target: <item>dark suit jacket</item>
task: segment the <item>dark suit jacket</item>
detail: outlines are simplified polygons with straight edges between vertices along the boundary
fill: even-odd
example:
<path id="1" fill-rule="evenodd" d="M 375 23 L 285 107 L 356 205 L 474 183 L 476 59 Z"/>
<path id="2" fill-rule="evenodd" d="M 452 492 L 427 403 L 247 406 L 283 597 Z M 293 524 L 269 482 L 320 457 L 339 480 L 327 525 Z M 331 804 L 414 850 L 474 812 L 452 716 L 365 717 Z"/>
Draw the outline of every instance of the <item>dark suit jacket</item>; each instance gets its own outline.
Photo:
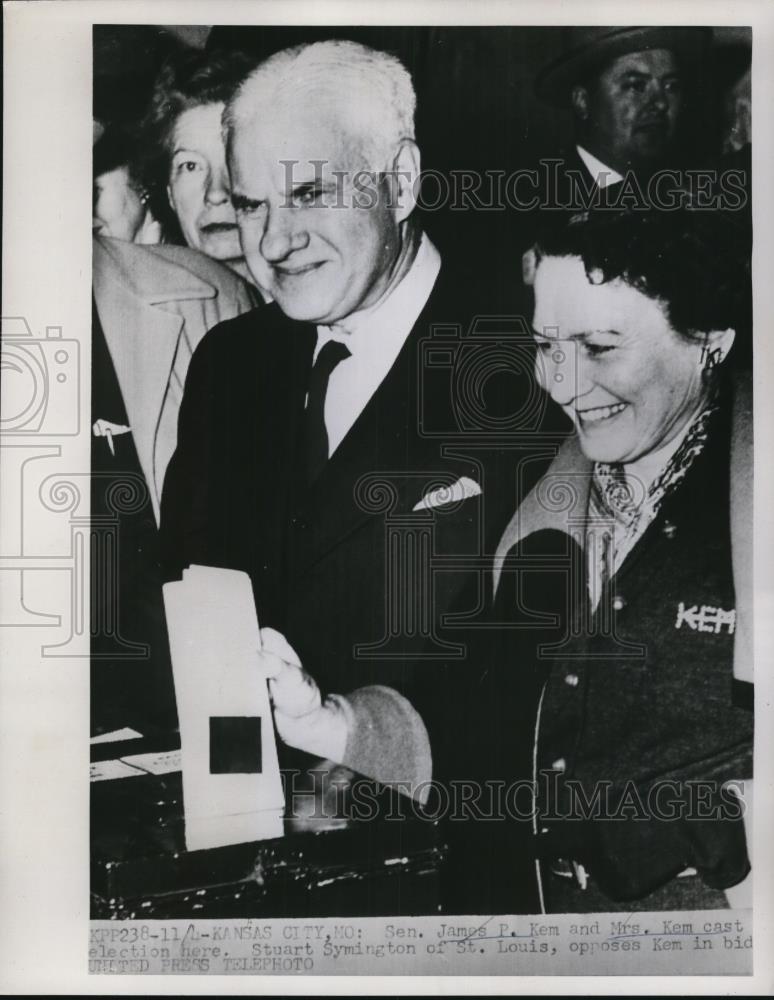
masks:
<path id="1" fill-rule="evenodd" d="M 484 712 L 466 713 L 489 666 L 480 652 L 494 548 L 508 517 L 554 454 L 560 424 L 533 383 L 531 337 L 509 308 L 482 285 L 472 285 L 443 267 L 431 295 L 392 368 L 311 489 L 302 486 L 299 474 L 306 388 L 316 339 L 315 327 L 289 320 L 274 305 L 262 312 L 260 331 L 249 314 L 221 325 L 205 338 L 192 359 L 180 414 L 179 445 L 168 469 L 162 505 L 162 539 L 166 577 L 173 578 L 192 562 L 246 570 L 252 579 L 260 624 L 283 632 L 323 691 L 347 692 L 370 684 L 387 684 L 405 693 L 426 721 L 440 780 L 453 776 L 459 757 L 454 748 L 476 746 L 488 722 Z M 462 843 L 446 886 L 454 891 L 450 910 L 465 913 L 472 897 L 489 913 L 497 902 L 476 878 L 476 860 Z M 480 484 L 483 494 L 431 509 L 413 510 L 431 490 L 464 477 Z M 516 863 L 491 890 L 507 901 L 498 912 L 535 909 L 532 901 L 519 904 Z M 528 773 L 529 760 L 507 752 L 502 765 L 507 774 Z M 526 720 L 530 720 L 532 691 L 521 697 Z M 517 293 L 518 270 L 511 285 Z"/>
<path id="2" fill-rule="evenodd" d="M 514 459 L 536 449 L 536 433 L 546 418 L 541 402 L 535 403 L 529 348 L 516 323 L 481 289 L 482 309 L 474 308 L 470 291 L 442 269 L 434 290 L 390 372 L 311 488 L 302 486 L 300 473 L 305 395 L 316 337 L 315 327 L 287 319 L 275 305 L 262 312 L 260 332 L 251 313 L 221 325 L 205 338 L 192 360 L 180 415 L 178 449 L 170 464 L 162 504 L 162 539 L 166 575 L 173 578 L 192 562 L 248 571 L 253 583 L 260 623 L 283 631 L 323 690 L 345 691 L 370 683 L 401 683 L 408 662 L 454 654 L 463 660 L 464 628 L 444 620 L 451 611 L 483 612 L 488 558 L 515 498 Z M 413 510 L 428 492 L 464 477 L 481 485 L 484 494 L 431 510 Z"/>

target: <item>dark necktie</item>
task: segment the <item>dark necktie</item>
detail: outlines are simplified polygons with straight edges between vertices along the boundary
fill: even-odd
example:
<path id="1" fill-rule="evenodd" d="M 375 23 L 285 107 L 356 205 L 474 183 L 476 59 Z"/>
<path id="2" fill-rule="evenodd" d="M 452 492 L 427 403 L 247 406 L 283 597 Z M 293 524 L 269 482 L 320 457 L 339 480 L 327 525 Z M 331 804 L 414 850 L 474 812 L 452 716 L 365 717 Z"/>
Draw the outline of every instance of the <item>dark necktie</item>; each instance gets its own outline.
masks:
<path id="1" fill-rule="evenodd" d="M 328 460 L 329 454 L 329 443 L 324 417 L 325 401 L 330 375 L 339 363 L 350 356 L 350 351 L 343 343 L 330 339 L 321 349 L 313 366 L 310 377 L 306 411 L 306 435 L 307 483 L 311 484 L 318 478 Z"/>

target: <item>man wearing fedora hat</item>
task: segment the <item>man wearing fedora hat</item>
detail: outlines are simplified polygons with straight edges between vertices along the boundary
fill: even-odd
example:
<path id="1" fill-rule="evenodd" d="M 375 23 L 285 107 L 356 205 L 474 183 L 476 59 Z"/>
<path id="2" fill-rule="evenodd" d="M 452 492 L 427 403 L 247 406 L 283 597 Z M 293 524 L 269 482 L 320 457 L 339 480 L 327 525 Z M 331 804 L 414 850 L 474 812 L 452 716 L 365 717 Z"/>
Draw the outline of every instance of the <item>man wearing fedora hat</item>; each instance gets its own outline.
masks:
<path id="1" fill-rule="evenodd" d="M 729 89 L 750 66 L 751 42 L 749 30 L 733 33 L 702 26 L 599 26 L 565 28 L 563 50 L 537 76 L 534 87 L 536 98 L 555 108 L 572 111 L 575 123 L 574 146 L 555 157 L 543 159 L 539 207 L 521 227 L 521 247 L 529 247 L 529 240 L 570 214 L 592 207 L 673 208 L 679 203 L 721 208 L 735 214 L 739 256 L 750 258 L 752 235 L 749 126 L 737 128 L 739 149 L 720 156 L 720 115 L 715 135 L 711 119 L 699 117 L 697 102 Z M 714 139 L 718 147 L 714 155 L 711 148 Z M 705 135 L 694 126 L 705 126 Z"/>
<path id="2" fill-rule="evenodd" d="M 622 181 L 628 172 L 644 182 L 661 166 L 675 166 L 676 143 L 681 115 L 685 109 L 687 81 L 698 67 L 712 37 L 709 27 L 588 27 L 567 29 L 565 50 L 538 75 L 534 92 L 544 103 L 574 111 L 576 127 L 576 147 L 566 166 L 576 166 L 591 176 L 599 190 Z"/>
<path id="3" fill-rule="evenodd" d="M 514 251 L 524 254 L 540 235 L 575 213 L 597 207 L 642 209 L 651 206 L 675 207 L 690 196 L 691 176 L 680 169 L 687 164 L 686 149 L 702 160 L 704 151 L 686 141 L 686 124 L 692 97 L 700 91 L 701 71 L 707 68 L 713 29 L 702 27 L 595 27 L 562 28 L 563 43 L 560 53 L 536 75 L 534 93 L 541 103 L 574 115 L 573 142 L 543 156 L 525 172 L 533 187 L 525 180 L 522 190 L 529 197 L 517 205 L 520 219 L 511 229 L 517 236 Z M 528 284 L 529 258 L 523 258 L 524 273 Z M 712 185 L 712 197 L 718 197 L 717 186 Z"/>

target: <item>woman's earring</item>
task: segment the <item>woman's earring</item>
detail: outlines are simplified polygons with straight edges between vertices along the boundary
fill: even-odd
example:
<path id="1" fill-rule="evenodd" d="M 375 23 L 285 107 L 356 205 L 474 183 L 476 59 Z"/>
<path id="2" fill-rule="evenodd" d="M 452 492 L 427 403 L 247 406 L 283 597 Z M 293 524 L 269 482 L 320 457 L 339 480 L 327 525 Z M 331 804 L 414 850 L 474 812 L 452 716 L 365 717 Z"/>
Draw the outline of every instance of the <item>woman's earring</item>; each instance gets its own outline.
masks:
<path id="1" fill-rule="evenodd" d="M 701 380 L 705 386 L 710 386 L 714 380 L 716 372 L 724 357 L 723 352 L 721 348 L 710 349 L 706 344 L 702 347 L 701 356 Z"/>
<path id="2" fill-rule="evenodd" d="M 711 349 L 706 345 L 702 347 L 701 356 L 701 361 L 702 371 L 708 375 L 723 361 L 723 353 L 721 348 Z"/>

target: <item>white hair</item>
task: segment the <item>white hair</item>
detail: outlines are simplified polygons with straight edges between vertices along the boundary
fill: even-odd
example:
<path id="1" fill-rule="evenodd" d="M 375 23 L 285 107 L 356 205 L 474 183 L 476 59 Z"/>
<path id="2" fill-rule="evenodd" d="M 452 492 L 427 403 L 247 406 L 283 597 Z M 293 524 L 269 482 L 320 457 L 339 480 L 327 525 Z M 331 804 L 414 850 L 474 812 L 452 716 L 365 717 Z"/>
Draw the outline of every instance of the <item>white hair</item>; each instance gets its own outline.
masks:
<path id="1" fill-rule="evenodd" d="M 389 167 L 389 162 L 400 142 L 415 137 L 414 119 L 416 98 L 410 74 L 396 57 L 349 40 L 331 40 L 296 46 L 273 54 L 248 75 L 227 105 L 223 119 L 227 142 L 233 130 L 253 119 L 260 111 L 268 115 L 280 105 L 306 97 L 313 106 L 337 112 L 356 129 L 372 169 L 381 170 Z"/>

